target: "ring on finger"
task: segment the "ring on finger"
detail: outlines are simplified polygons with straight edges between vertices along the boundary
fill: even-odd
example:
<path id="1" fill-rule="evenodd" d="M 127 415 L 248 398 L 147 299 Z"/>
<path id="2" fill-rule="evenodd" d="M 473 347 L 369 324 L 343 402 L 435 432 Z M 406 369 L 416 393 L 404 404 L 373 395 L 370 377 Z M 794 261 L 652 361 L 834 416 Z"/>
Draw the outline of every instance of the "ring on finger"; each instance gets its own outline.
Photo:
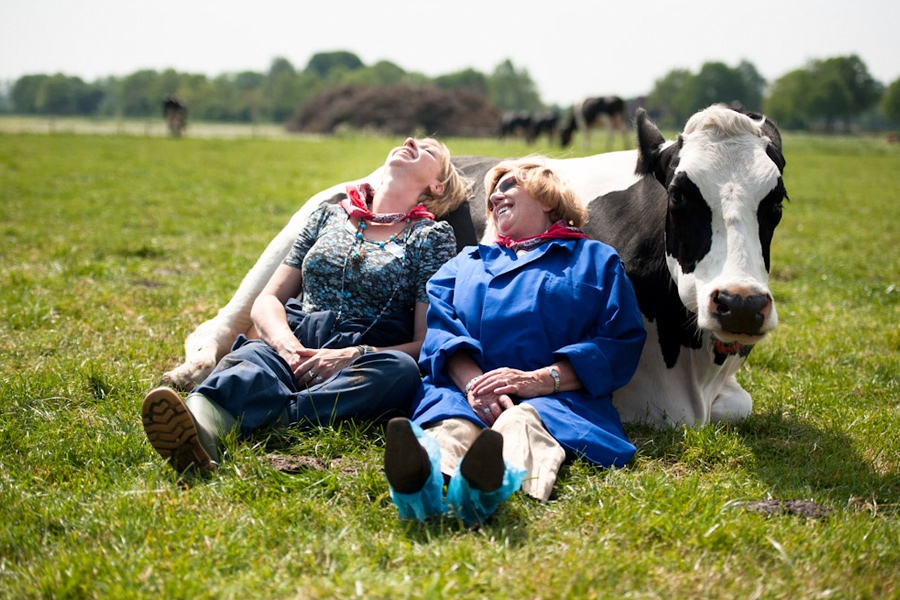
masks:
<path id="1" fill-rule="evenodd" d="M 323 377 L 321 375 L 317 375 L 315 378 L 315 382 L 320 383 L 323 381 Z"/>
<path id="2" fill-rule="evenodd" d="M 316 374 L 311 370 L 310 371 L 309 369 L 308 374 L 311 380 L 316 378 Z"/>
<path id="3" fill-rule="evenodd" d="M 491 413 L 492 412 L 490 408 L 489 407 L 485 407 L 482 409 L 482 413 L 485 415 L 487 415 Z"/>

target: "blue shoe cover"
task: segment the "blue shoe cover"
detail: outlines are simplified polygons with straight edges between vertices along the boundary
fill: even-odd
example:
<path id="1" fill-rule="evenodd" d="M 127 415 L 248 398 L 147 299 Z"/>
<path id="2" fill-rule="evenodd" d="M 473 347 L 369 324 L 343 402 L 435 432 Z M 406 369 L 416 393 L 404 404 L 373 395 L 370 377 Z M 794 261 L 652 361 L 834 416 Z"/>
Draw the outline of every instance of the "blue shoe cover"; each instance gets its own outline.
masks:
<path id="1" fill-rule="evenodd" d="M 424 522 L 430 516 L 440 515 L 444 512 L 443 501 L 443 478 L 440 462 L 441 453 L 438 441 L 425 433 L 417 424 L 410 422 L 413 431 L 420 444 L 425 448 L 431 464 L 431 473 L 428 480 L 420 491 L 409 494 L 403 494 L 395 491 L 389 484 L 391 497 L 398 510 L 400 519 L 417 519 Z"/>
<path id="2" fill-rule="evenodd" d="M 460 518 L 468 525 L 482 523 L 493 514 L 499 505 L 520 488 L 527 472 L 524 468 L 514 466 L 504 460 L 505 469 L 501 486 L 492 492 L 486 492 L 472 488 L 460 471 L 458 466 L 449 484 L 446 501 L 446 515 Z"/>

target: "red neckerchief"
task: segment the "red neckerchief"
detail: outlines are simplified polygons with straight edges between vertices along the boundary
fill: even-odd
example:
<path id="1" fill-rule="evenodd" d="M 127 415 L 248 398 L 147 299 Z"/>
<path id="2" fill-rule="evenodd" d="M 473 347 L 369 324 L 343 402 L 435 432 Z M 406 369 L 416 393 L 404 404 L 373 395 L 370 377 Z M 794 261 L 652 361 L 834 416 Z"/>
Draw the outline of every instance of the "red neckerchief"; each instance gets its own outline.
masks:
<path id="1" fill-rule="evenodd" d="M 357 187 L 351 185 L 345 186 L 348 198 L 339 202 L 350 217 L 356 217 L 367 221 L 379 223 L 393 223 L 412 218 L 434 219 L 434 215 L 422 204 L 418 204 L 406 213 L 372 213 L 369 208 L 376 192 L 369 183 L 363 183 Z"/>
<path id="2" fill-rule="evenodd" d="M 514 240 L 507 236 L 498 233 L 496 243 L 502 246 L 516 250 L 529 250 L 551 239 L 577 239 L 581 238 L 588 239 L 588 236 L 579 228 L 568 225 L 564 220 L 560 220 L 555 223 L 545 232 L 535 236 Z"/>

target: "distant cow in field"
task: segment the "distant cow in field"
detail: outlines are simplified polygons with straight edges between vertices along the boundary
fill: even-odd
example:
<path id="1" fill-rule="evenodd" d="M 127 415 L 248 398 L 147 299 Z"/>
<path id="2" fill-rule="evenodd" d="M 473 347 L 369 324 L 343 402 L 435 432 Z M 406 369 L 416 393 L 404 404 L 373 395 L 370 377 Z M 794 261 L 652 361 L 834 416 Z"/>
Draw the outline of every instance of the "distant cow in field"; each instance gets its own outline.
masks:
<path id="1" fill-rule="evenodd" d="M 559 113 L 551 109 L 547 111 L 540 111 L 532 113 L 531 118 L 531 130 L 528 142 L 532 143 L 538 139 L 541 135 L 546 135 L 550 143 L 554 143 L 557 136 L 559 117 Z"/>
<path id="2" fill-rule="evenodd" d="M 507 111 L 502 114 L 499 126 L 498 136 L 501 140 L 510 137 L 520 137 L 528 141 L 532 128 L 531 112 L 519 109 L 519 111 Z"/>
<path id="3" fill-rule="evenodd" d="M 502 114 L 499 129 L 500 140 L 509 137 L 520 137 L 528 144 L 532 144 L 542 135 L 546 135 L 551 142 L 556 139 L 559 117 L 556 111 L 539 111 L 531 112 L 523 110 L 519 111 L 508 111 Z"/>
<path id="4" fill-rule="evenodd" d="M 590 212 L 584 231 L 616 248 L 634 285 L 648 335 L 638 370 L 630 383 L 614 393 L 614 402 L 625 421 L 674 426 L 740 419 L 750 413 L 753 400 L 734 377 L 753 347 L 778 325 L 775 303 L 768 285 L 771 241 L 787 196 L 782 177 L 785 162 L 778 130 L 764 116 L 740 113 L 718 104 L 693 115 L 676 141 L 667 141 L 641 108 L 635 115 L 639 150 L 612 152 L 581 158 L 550 160 L 550 164 L 567 176 Z M 206 377 L 218 359 L 228 351 L 236 335 L 251 330 L 250 306 L 271 274 L 286 255 L 303 224 L 316 206 L 343 194 L 347 181 L 314 195 L 271 242 L 230 301 L 214 318 L 201 324 L 185 341 L 186 362 L 163 376 L 167 384 L 189 388 Z M 472 200 L 446 218 L 455 227 L 459 245 L 493 242 L 496 233 L 485 217 L 483 176 L 499 159 L 483 157 L 459 157 L 453 161 L 478 183 Z M 381 173 L 377 170 L 363 179 L 377 184 Z"/>
<path id="5" fill-rule="evenodd" d="M 177 97 L 171 95 L 166 97 L 163 103 L 163 111 L 171 137 L 180 137 L 183 133 L 186 126 L 187 108 Z"/>
<path id="6" fill-rule="evenodd" d="M 625 103 L 620 97 L 614 96 L 587 98 L 582 100 L 574 105 L 565 124 L 561 129 L 560 138 L 561 146 L 566 147 L 571 141 L 573 133 L 577 130 L 582 137 L 582 144 L 585 149 L 590 148 L 590 131 L 594 128 L 605 126 L 608 132 L 607 141 L 607 150 L 611 150 L 615 132 L 620 131 L 623 137 L 624 144 L 628 147 L 628 125 L 625 113 Z"/>

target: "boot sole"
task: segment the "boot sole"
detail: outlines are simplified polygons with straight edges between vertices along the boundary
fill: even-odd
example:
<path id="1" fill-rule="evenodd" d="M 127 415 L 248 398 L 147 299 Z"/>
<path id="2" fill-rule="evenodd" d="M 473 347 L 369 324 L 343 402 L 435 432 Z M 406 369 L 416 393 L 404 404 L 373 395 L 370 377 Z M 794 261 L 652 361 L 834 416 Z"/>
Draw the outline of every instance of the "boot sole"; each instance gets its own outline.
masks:
<path id="1" fill-rule="evenodd" d="M 426 484 L 431 474 L 431 465 L 426 451 L 418 441 L 408 420 L 404 418 L 394 418 L 389 421 L 386 428 L 386 438 L 384 458 L 384 469 L 387 480 L 397 493 L 410 494 L 420 491 Z"/>
<path id="2" fill-rule="evenodd" d="M 490 429 L 483 429 L 464 456 L 460 465 L 460 472 L 472 488 L 487 492 L 491 492 L 499 488 L 502 484 L 505 471 L 505 464 L 503 458 L 503 438 L 501 434 Z"/>
<path id="3" fill-rule="evenodd" d="M 156 388 L 147 394 L 142 403 L 142 419 L 145 432 L 151 444 L 162 457 L 180 473 L 195 468 L 203 472 L 215 471 L 217 467 L 200 443 L 197 429 L 189 411 L 177 393 L 172 388 Z"/>

